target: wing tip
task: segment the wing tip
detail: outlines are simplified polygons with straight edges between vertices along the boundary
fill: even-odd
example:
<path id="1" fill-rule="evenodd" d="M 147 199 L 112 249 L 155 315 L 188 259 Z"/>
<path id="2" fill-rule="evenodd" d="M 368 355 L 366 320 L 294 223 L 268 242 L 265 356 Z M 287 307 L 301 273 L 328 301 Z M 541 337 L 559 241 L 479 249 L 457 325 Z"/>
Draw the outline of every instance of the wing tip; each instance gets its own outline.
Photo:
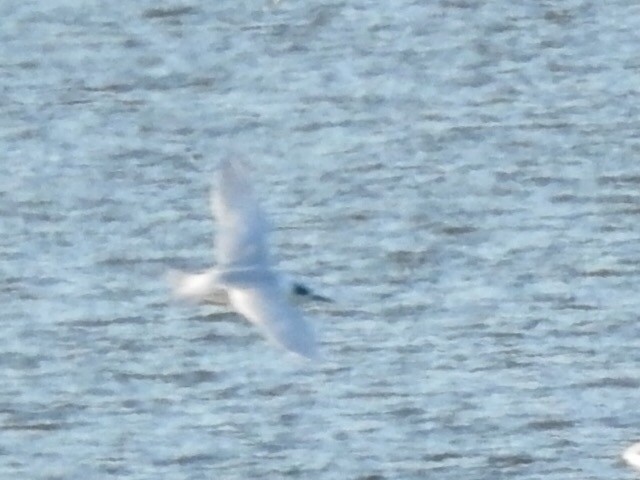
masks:
<path id="1" fill-rule="evenodd" d="M 311 349 L 299 350 L 295 351 L 293 350 L 289 350 L 298 357 L 306 361 L 313 362 L 317 362 L 321 360 L 321 356 L 318 348 L 314 344 Z"/>
<path id="2" fill-rule="evenodd" d="M 218 166 L 218 170 L 220 179 L 223 180 L 230 175 L 240 178 L 248 176 L 251 169 L 249 162 L 237 156 L 227 156 L 221 159 Z"/>
<path id="3" fill-rule="evenodd" d="M 281 342 L 280 340 L 281 346 L 293 354 L 308 361 L 318 361 L 321 357 L 320 352 L 315 337 L 311 332 L 311 334 L 307 331 L 304 335 L 298 336 L 292 341 Z"/>

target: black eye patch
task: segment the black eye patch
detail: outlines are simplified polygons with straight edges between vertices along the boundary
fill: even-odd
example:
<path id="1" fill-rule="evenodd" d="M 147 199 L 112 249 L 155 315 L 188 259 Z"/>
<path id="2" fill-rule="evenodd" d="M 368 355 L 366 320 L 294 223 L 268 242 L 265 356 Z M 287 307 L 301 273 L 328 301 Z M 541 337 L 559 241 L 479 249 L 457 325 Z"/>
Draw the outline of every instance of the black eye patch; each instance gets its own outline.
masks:
<path id="1" fill-rule="evenodd" d="M 293 293 L 297 295 L 305 296 L 310 294 L 310 290 L 306 287 L 303 285 L 299 284 L 295 284 L 293 288 Z"/>

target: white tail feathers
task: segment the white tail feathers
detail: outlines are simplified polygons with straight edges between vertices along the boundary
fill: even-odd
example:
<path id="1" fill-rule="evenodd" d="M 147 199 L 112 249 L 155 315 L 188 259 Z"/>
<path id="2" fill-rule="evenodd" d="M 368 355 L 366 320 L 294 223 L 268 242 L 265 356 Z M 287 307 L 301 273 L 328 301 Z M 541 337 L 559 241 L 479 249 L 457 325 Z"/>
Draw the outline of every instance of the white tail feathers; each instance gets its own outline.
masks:
<path id="1" fill-rule="evenodd" d="M 177 270 L 170 270 L 167 274 L 167 279 L 175 296 L 187 300 L 200 303 L 204 302 L 211 303 L 226 304 L 228 300 L 225 290 L 218 285 L 216 281 L 217 275 L 213 270 L 206 271 L 201 273 L 192 274 Z"/>
<path id="2" fill-rule="evenodd" d="M 631 466 L 637 469 L 640 469 L 640 442 L 634 444 L 629 447 L 624 451 L 622 456 L 625 461 Z"/>

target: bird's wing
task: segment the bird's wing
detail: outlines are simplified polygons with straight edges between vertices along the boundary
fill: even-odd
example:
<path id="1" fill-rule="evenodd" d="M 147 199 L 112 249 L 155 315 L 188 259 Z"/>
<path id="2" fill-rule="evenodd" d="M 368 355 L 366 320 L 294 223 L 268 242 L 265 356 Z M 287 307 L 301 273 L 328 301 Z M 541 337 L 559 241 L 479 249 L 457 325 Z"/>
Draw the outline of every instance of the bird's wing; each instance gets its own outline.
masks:
<path id="1" fill-rule="evenodd" d="M 318 353 L 314 332 L 310 324 L 305 321 L 301 312 L 295 307 L 289 303 L 277 285 L 269 283 L 256 284 L 251 288 L 229 288 L 229 298 L 232 305 L 237 311 L 259 327 L 267 338 L 294 353 L 310 359 L 316 358 Z"/>
<path id="2" fill-rule="evenodd" d="M 248 168 L 240 162 L 226 159 L 221 162 L 211 198 L 212 210 L 217 223 L 216 256 L 218 263 L 222 268 L 237 269 L 268 266 L 269 259 L 266 241 L 268 230 L 268 223 L 262 210 L 255 199 L 249 178 Z"/>
<path id="3" fill-rule="evenodd" d="M 220 283 L 218 279 L 219 275 L 216 271 L 210 270 L 200 273 L 189 273 L 177 270 L 170 270 L 167 276 L 169 282 L 172 288 L 174 295 L 180 298 L 196 302 L 205 302 L 223 304 L 229 303 L 226 290 Z"/>

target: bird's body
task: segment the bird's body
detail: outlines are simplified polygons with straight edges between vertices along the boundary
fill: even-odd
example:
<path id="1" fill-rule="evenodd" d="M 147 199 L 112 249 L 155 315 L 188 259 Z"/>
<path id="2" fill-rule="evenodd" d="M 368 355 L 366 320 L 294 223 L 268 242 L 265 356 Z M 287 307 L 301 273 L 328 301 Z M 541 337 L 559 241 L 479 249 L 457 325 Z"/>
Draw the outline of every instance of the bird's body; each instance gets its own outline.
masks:
<path id="1" fill-rule="evenodd" d="M 311 294 L 307 288 L 299 284 L 289 284 L 272 266 L 266 242 L 268 227 L 266 218 L 255 198 L 249 181 L 248 168 L 243 164 L 226 160 L 221 163 L 211 201 L 213 213 L 218 225 L 216 256 L 218 266 L 204 272 L 193 274 L 176 271 L 172 272 L 170 278 L 176 295 L 193 301 L 229 304 L 239 313 L 261 329 L 267 338 L 294 353 L 307 358 L 317 357 L 317 348 L 313 330 L 303 317 L 301 311 L 288 301 L 289 294 L 306 295 L 317 300 L 327 300 L 323 297 Z"/>

